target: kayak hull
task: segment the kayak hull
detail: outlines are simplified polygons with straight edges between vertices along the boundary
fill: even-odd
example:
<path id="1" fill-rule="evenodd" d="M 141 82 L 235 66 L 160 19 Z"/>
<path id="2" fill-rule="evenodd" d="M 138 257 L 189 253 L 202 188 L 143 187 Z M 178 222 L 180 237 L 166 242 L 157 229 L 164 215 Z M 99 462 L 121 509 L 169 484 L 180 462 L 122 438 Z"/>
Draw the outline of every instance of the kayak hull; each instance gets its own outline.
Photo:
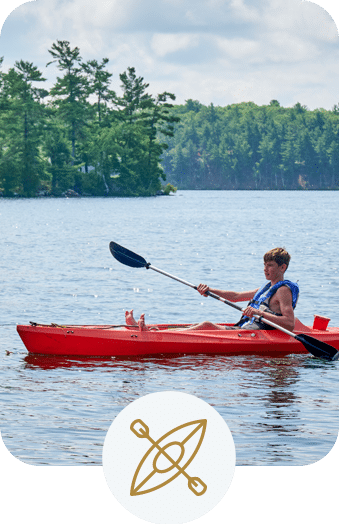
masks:
<path id="1" fill-rule="evenodd" d="M 28 352 L 32 354 L 60 356 L 97 357 L 131 357 L 154 356 L 164 354 L 191 354 L 256 355 L 278 356 L 290 354 L 304 354 L 308 353 L 304 346 L 293 337 L 277 330 L 243 330 L 239 329 L 186 331 L 181 330 L 188 325 L 153 325 L 156 330 L 144 331 L 126 326 L 110 326 L 90 325 L 76 326 L 43 325 L 31 323 L 33 325 L 18 325 L 17 330 Z M 329 328 L 323 331 L 314 329 L 304 326 L 302 331 L 295 331 L 296 334 L 305 332 L 317 339 L 327 343 L 339 350 L 339 328 Z"/>

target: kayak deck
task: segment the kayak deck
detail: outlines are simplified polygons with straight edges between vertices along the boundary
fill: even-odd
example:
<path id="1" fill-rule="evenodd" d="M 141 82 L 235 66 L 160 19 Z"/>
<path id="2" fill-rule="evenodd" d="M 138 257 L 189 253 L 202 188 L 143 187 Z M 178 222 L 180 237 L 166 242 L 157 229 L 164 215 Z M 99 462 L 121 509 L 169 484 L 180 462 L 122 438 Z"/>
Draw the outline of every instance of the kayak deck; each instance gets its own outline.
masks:
<path id="1" fill-rule="evenodd" d="M 130 357 L 153 356 L 163 354 L 203 354 L 248 355 L 252 354 L 272 356 L 279 356 L 289 354 L 307 354 L 305 347 L 293 337 L 277 330 L 248 330 L 240 329 L 183 331 L 191 324 L 167 324 L 147 325 L 152 330 L 142 331 L 132 326 L 114 325 L 60 325 L 54 324 L 44 325 L 31 322 L 31 325 L 18 325 L 17 330 L 28 352 L 34 354 L 60 356 L 99 357 Z M 339 349 L 339 328 L 333 327 L 323 330 L 313 329 L 300 323 L 296 325 L 295 334 L 306 333 Z M 219 324 L 223 326 L 232 326 L 232 324 Z"/>

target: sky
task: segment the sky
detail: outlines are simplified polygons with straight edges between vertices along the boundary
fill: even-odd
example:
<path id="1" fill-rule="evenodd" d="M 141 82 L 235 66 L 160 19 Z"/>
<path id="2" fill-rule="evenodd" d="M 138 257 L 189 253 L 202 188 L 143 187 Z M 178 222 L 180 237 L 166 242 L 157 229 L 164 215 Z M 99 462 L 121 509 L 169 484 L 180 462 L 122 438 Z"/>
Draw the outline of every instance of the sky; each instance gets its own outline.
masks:
<path id="1" fill-rule="evenodd" d="M 267 104 L 274 98 L 287 108 L 299 102 L 311 109 L 319 108 L 330 109 L 339 102 L 339 39 L 337 26 L 329 12 L 315 3 L 296 0 L 95 0 L 35 0 L 25 3 L 8 13 L 24 0 L 2 0 L 0 25 L 6 16 L 0 35 L 0 56 L 4 56 L 4 71 L 21 59 L 35 63 L 47 79 L 45 87 L 51 87 L 58 73 L 55 65 L 45 68 L 51 57 L 48 51 L 56 40 L 68 40 L 72 47 L 78 46 L 83 60 L 109 58 L 108 70 L 113 73 L 112 88 L 121 93 L 119 75 L 129 67 L 135 67 L 137 74 L 150 84 L 149 91 L 153 94 L 169 91 L 176 95 L 176 103 L 184 103 L 188 99 L 198 100 L 202 103 L 223 106 L 233 103 L 252 101 L 259 105 Z M 318 0 L 330 10 L 339 23 L 337 0 Z"/>

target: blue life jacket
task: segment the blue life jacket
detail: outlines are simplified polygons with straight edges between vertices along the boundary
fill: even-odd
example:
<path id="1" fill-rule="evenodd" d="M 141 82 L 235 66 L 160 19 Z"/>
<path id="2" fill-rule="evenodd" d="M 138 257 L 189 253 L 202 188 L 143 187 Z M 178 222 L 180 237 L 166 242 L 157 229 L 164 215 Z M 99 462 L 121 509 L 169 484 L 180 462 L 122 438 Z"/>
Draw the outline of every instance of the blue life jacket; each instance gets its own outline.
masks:
<path id="1" fill-rule="evenodd" d="M 288 280 L 281 280 L 271 287 L 271 283 L 269 282 L 263 285 L 256 293 L 253 298 L 247 305 L 259 310 L 268 311 L 274 314 L 278 315 L 269 309 L 269 302 L 271 298 L 277 291 L 281 287 L 286 285 L 290 288 L 292 295 L 292 305 L 293 309 L 295 308 L 298 300 L 299 294 L 299 286 L 295 283 Z M 250 318 L 244 315 L 236 325 L 240 327 L 247 322 L 252 323 L 257 320 L 254 317 Z"/>

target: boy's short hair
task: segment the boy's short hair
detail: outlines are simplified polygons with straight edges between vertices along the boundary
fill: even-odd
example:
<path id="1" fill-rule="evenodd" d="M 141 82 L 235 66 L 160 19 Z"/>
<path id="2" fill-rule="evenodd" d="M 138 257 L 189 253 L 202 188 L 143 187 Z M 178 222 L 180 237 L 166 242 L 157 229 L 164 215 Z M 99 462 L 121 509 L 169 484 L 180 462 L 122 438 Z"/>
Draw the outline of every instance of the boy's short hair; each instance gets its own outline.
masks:
<path id="1" fill-rule="evenodd" d="M 287 267 L 288 267 L 291 257 L 287 251 L 283 248 L 277 248 L 269 250 L 264 256 L 264 262 L 273 261 L 274 261 L 280 266 L 285 263 Z"/>

